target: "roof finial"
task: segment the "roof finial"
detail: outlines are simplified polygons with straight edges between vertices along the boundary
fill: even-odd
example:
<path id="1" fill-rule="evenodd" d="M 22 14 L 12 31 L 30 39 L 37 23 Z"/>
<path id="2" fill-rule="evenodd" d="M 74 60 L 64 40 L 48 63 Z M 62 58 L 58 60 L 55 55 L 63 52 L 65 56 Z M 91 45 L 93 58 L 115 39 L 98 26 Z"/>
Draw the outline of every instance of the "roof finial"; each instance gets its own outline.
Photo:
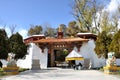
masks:
<path id="1" fill-rule="evenodd" d="M 63 27 L 59 26 L 58 32 L 62 32 L 62 28 Z"/>
<path id="2" fill-rule="evenodd" d="M 63 38 L 63 35 L 62 26 L 59 26 L 58 31 L 58 37 L 59 39 Z"/>

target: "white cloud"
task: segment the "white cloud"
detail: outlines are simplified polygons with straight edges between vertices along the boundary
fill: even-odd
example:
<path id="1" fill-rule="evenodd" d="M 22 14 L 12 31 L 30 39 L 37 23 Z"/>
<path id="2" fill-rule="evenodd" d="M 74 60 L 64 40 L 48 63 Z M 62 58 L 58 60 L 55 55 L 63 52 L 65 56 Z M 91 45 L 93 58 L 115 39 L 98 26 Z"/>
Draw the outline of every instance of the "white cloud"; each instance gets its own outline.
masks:
<path id="1" fill-rule="evenodd" d="M 18 33 L 22 35 L 23 39 L 27 38 L 27 30 L 23 29 L 19 30 L 21 31 L 17 31 L 20 32 Z"/>
<path id="2" fill-rule="evenodd" d="M 117 7 L 120 7 L 120 0 L 111 0 L 105 9 L 102 11 L 106 10 L 104 11 L 107 11 L 112 15 L 116 14 L 115 15 L 117 14 L 117 16 L 120 16 L 120 12 L 118 10 L 119 8 Z M 118 27 L 120 30 L 120 18 L 118 21 Z"/>
<path id="3" fill-rule="evenodd" d="M 118 11 L 118 6 L 120 6 L 120 0 L 111 0 L 107 7 L 107 9 L 109 12 L 116 13 L 114 12 Z"/>
<path id="4" fill-rule="evenodd" d="M 7 33 L 8 37 L 12 36 L 11 35 L 11 32 L 9 28 L 6 27 L 5 29 Z"/>

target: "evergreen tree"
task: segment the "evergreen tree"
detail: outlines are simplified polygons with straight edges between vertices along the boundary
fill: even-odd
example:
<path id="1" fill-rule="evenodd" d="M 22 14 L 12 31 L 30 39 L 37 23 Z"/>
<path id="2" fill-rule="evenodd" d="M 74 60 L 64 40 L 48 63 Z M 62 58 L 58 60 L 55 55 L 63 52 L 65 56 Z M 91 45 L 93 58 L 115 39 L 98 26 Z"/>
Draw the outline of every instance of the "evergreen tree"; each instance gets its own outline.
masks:
<path id="1" fill-rule="evenodd" d="M 21 35 L 19 33 L 15 33 L 17 34 L 13 34 L 9 39 L 10 45 L 10 52 L 14 53 L 15 55 L 15 59 L 17 60 L 21 58 L 24 58 L 27 53 L 27 46 L 26 46 L 24 42 L 23 44 L 23 39 Z"/>
<path id="2" fill-rule="evenodd" d="M 9 50 L 8 39 L 6 31 L 4 29 L 0 29 L 0 59 L 7 59 Z"/>

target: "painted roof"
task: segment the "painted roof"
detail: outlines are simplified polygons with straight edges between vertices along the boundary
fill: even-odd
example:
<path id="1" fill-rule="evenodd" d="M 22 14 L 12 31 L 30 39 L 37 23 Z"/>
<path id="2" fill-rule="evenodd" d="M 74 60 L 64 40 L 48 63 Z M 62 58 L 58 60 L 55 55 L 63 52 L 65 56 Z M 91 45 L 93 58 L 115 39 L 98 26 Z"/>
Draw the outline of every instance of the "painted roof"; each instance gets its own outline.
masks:
<path id="1" fill-rule="evenodd" d="M 77 33 L 77 35 L 84 35 L 91 34 L 93 33 Z"/>
<path id="2" fill-rule="evenodd" d="M 44 34 L 40 34 L 42 35 L 34 35 L 27 37 L 29 38 L 24 39 L 24 41 L 32 38 L 36 38 L 40 37 L 41 38 L 45 37 Z"/>
<path id="3" fill-rule="evenodd" d="M 96 40 L 97 39 L 97 35 L 96 35 L 92 33 L 77 33 L 77 36 L 81 38 L 89 39 L 93 39 Z"/>
<path id="4" fill-rule="evenodd" d="M 64 38 L 60 39 L 56 38 L 49 38 L 45 39 L 41 39 L 33 42 L 36 43 L 52 43 L 65 42 L 82 42 L 80 41 L 84 42 L 89 40 L 88 39 L 78 38 Z"/>

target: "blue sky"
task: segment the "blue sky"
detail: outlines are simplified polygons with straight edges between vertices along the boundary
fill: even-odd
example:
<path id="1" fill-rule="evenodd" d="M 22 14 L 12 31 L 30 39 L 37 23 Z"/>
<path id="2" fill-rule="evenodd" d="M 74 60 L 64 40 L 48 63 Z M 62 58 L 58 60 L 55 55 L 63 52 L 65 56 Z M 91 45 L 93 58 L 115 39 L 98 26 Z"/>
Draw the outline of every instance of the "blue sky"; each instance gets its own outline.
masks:
<path id="1" fill-rule="evenodd" d="M 37 24 L 41 25 L 47 23 L 51 24 L 52 27 L 57 27 L 62 23 L 67 25 L 70 21 L 74 20 L 74 18 L 71 14 L 70 12 L 72 11 L 71 6 L 70 8 L 71 1 L 69 0 L 0 0 L 0 20 L 2 23 L 3 25 L 3 23 L 8 25 L 15 24 L 19 27 L 28 29 L 30 26 L 30 24 Z"/>
<path id="2" fill-rule="evenodd" d="M 24 38 L 27 37 L 27 30 L 30 28 L 30 24 L 37 25 L 43 25 L 47 23 L 48 23 L 53 27 L 57 28 L 60 24 L 63 24 L 68 25 L 69 22 L 75 20 L 72 14 L 71 15 L 72 10 L 70 5 L 72 4 L 72 0 L 0 0 L 0 27 L 5 24 L 6 25 L 6 29 L 8 33 L 8 35 L 10 35 L 10 31 L 8 27 L 12 25 L 13 24 L 17 25 L 16 30 L 16 31 L 20 33 Z M 109 7 L 107 7 L 111 9 L 109 10 L 114 10 L 114 9 L 113 5 L 110 5 L 114 3 L 114 5 L 117 3 L 115 2 L 120 0 L 111 0 L 111 4 L 108 4 Z M 110 8 L 112 7 L 113 9 Z"/>

